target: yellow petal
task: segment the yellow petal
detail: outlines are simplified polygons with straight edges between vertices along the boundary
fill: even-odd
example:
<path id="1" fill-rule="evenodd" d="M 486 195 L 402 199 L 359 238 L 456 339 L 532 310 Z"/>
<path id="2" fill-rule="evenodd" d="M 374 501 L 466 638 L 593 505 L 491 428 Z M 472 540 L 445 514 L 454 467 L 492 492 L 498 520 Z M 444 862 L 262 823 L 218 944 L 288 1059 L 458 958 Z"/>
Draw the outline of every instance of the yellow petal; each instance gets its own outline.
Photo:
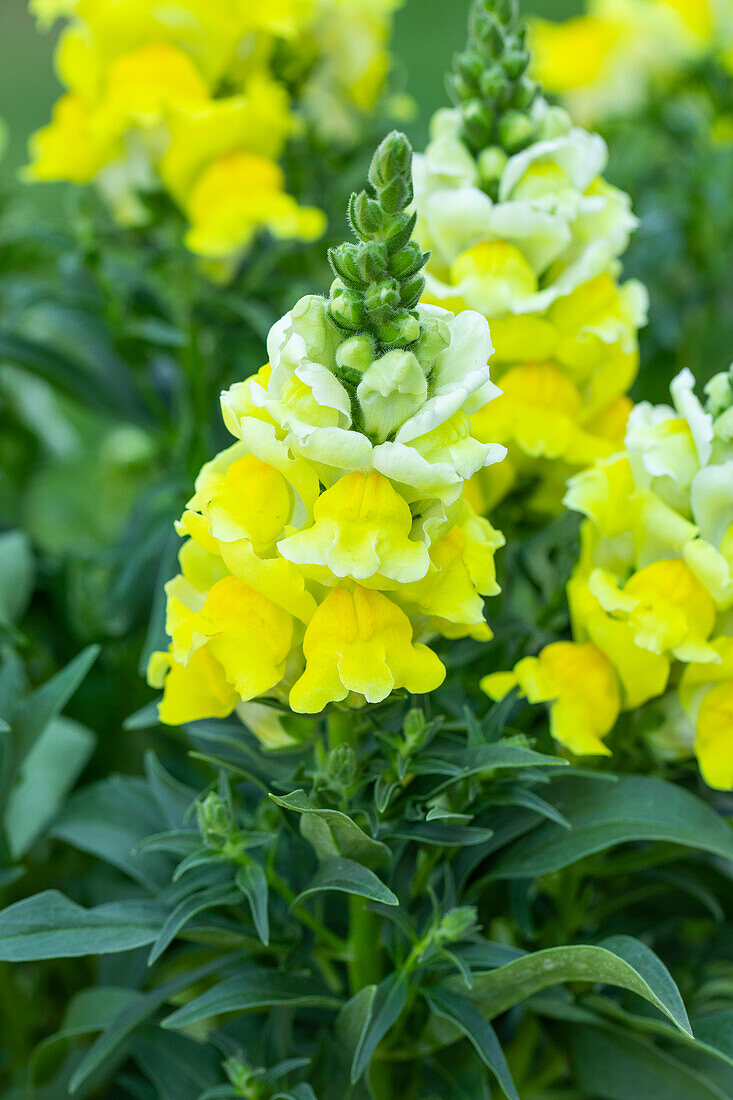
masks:
<path id="1" fill-rule="evenodd" d="M 201 610 L 194 618 L 193 628 L 206 639 L 206 648 L 221 665 L 228 681 L 235 689 L 240 699 L 249 700 L 270 690 L 281 680 L 292 642 L 293 620 L 288 613 L 235 577 L 227 577 L 220 581 L 211 589 Z"/>
<path id="2" fill-rule="evenodd" d="M 695 748 L 703 778 L 713 788 L 724 790 L 733 789 L 733 680 L 715 686 L 705 695 L 698 713 Z"/>
<path id="3" fill-rule="evenodd" d="M 228 682 L 221 666 L 206 649 L 199 649 L 185 666 L 172 660 L 170 654 L 157 652 L 152 655 L 148 667 L 148 679 L 152 686 L 164 688 L 164 695 L 159 707 L 160 721 L 171 726 L 211 717 L 225 717 L 231 714 L 238 700 L 238 695 Z"/>
<path id="4" fill-rule="evenodd" d="M 326 567 L 337 578 L 352 577 L 358 580 L 367 580 L 377 575 L 402 584 L 425 576 L 429 564 L 428 553 L 424 544 L 410 539 L 413 519 L 408 503 L 396 491 L 387 478 L 376 472 L 356 472 L 343 477 L 319 497 L 314 507 L 314 523 L 312 527 L 281 540 L 277 546 L 284 557 L 298 565 Z"/>
<path id="5" fill-rule="evenodd" d="M 370 702 L 377 702 L 387 697 L 392 690 L 403 687 L 414 694 L 433 691 L 443 680 L 445 671 L 439 659 L 428 647 L 413 642 L 412 627 L 406 615 L 384 595 L 358 586 L 352 591 L 339 587 L 330 592 L 313 617 L 306 631 L 303 648 L 306 659 L 306 670 L 290 691 L 290 705 L 294 711 L 309 713 L 320 712 L 330 701 L 342 701 L 352 691 Z"/>

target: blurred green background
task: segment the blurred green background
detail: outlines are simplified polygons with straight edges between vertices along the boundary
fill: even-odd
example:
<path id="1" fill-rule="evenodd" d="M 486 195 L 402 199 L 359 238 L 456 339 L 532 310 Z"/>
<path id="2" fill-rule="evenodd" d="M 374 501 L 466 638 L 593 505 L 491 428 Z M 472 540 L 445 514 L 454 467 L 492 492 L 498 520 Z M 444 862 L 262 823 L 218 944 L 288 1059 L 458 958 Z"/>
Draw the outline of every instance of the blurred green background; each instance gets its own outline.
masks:
<path id="1" fill-rule="evenodd" d="M 53 70 L 54 33 L 39 34 L 27 10 L 27 0 L 0 0 L 0 115 L 7 123 L 9 134 L 8 147 L 0 171 L 5 178 L 16 175 L 25 160 L 28 134 L 48 120 L 52 105 L 60 89 Z M 402 83 L 419 105 L 419 114 L 410 128 L 416 141 L 424 137 L 429 114 L 445 101 L 444 75 L 453 53 L 463 45 L 468 0 L 408 0 L 396 18 L 395 47 Z M 562 18 L 578 7 L 577 0 L 533 0 L 522 9 Z M 54 189 L 44 185 L 33 189 L 36 201 L 45 207 L 51 202 Z"/>

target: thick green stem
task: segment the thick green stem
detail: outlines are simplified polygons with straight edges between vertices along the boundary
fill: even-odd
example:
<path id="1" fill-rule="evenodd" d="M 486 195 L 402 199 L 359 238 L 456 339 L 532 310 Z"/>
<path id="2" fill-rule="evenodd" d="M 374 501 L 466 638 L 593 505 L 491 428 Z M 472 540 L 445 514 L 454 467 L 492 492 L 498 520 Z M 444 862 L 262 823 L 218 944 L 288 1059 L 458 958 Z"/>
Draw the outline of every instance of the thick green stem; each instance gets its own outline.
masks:
<path id="1" fill-rule="evenodd" d="M 353 995 L 367 985 L 378 984 L 382 977 L 379 941 L 379 916 L 367 909 L 368 900 L 355 895 L 349 895 L 349 963 L 348 967 L 350 986 Z"/>
<path id="2" fill-rule="evenodd" d="M 354 738 L 353 733 L 353 718 L 348 712 L 335 710 L 328 715 L 327 721 L 329 748 L 333 749 L 342 744 L 353 745 Z"/>

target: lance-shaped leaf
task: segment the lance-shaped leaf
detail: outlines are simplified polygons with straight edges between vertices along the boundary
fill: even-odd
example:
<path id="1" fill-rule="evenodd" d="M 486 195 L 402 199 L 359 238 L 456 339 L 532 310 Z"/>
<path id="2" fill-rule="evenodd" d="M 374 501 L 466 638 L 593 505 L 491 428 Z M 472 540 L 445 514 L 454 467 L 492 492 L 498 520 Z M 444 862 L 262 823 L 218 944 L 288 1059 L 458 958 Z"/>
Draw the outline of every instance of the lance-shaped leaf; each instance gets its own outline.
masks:
<path id="1" fill-rule="evenodd" d="M 437 986 L 424 995 L 433 1013 L 455 1025 L 469 1040 L 482 1060 L 496 1077 L 506 1097 L 510 1100 L 520 1100 L 499 1041 L 493 1028 L 477 1008 L 467 998 Z"/>
<path id="2" fill-rule="evenodd" d="M 159 906 L 147 901 L 130 900 L 114 902 L 87 909 L 75 903 L 57 891 L 49 890 L 20 901 L 0 912 L 0 959 L 14 962 L 49 958 L 74 957 L 126 951 L 154 942 L 166 914 Z"/>
<path id="3" fill-rule="evenodd" d="M 614 783 L 597 782 L 591 779 L 571 776 L 558 778 L 547 791 L 546 797 L 570 824 L 570 830 L 548 821 L 515 843 L 496 862 L 492 871 L 498 878 L 536 877 L 558 870 L 587 856 L 625 842 L 649 840 L 666 841 L 710 852 L 733 860 L 733 831 L 726 821 L 701 800 L 679 786 L 653 777 L 623 776 Z"/>
<path id="4" fill-rule="evenodd" d="M 577 981 L 615 985 L 638 994 L 661 1011 L 686 1035 L 692 1034 L 687 1014 L 678 989 L 667 969 L 654 952 L 639 941 L 629 936 L 613 936 L 597 945 L 575 945 L 542 950 L 524 956 L 488 972 L 473 974 L 473 988 L 467 995 L 489 1020 L 545 988 L 562 982 Z"/>
<path id="5" fill-rule="evenodd" d="M 386 863 L 390 857 L 389 847 L 370 837 L 346 814 L 337 810 L 312 806 L 304 790 L 298 790 L 286 796 L 269 795 L 271 799 L 284 808 L 304 815 L 301 825 L 301 831 L 314 848 L 320 860 L 340 856 L 356 861 L 368 867 L 375 867 Z"/>
<path id="6" fill-rule="evenodd" d="M 393 906 L 399 905 L 398 898 L 371 870 L 352 860 L 335 857 L 323 862 L 306 889 L 299 895 L 294 904 L 317 892 L 334 890 L 363 897 L 373 901 Z"/>
<path id="7" fill-rule="evenodd" d="M 313 977 L 247 965 L 170 1015 L 163 1020 L 163 1027 L 174 1028 L 185 1027 L 193 1023 L 229 1012 L 257 1011 L 276 1006 L 296 1007 L 301 1006 L 336 1007 L 340 1004 L 334 997 L 321 989 Z"/>

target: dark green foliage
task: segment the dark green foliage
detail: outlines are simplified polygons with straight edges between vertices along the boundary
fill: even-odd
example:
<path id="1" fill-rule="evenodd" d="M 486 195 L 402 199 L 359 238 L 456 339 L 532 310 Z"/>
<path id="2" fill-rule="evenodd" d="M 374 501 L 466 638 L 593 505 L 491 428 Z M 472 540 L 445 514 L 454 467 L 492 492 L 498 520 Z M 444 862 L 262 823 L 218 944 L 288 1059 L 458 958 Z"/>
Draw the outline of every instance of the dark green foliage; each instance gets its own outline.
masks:
<path id="1" fill-rule="evenodd" d="M 591 1071 L 576 1061 L 586 1040 L 594 1052 L 615 1044 L 622 1062 L 644 1059 L 649 1078 L 697 1058 L 694 1068 L 677 1070 L 706 1096 L 716 1096 L 726 1071 L 728 993 L 701 1009 L 702 1037 L 694 1038 L 678 986 L 660 959 L 679 960 L 688 929 L 696 928 L 698 976 L 717 953 L 711 933 L 730 912 L 730 889 L 720 860 L 733 852 L 732 834 L 712 809 L 691 794 L 655 779 L 594 775 L 532 750 L 511 728 L 511 702 L 447 723 L 440 692 L 426 712 L 397 699 L 371 711 L 314 722 L 311 740 L 289 751 L 267 752 L 242 728 L 223 722 L 194 723 L 187 731 L 201 767 L 210 762 L 212 783 L 201 793 L 173 778 L 151 754 L 145 781 L 117 776 L 78 794 L 58 819 L 56 835 L 113 865 L 102 906 L 81 907 L 57 894 L 28 899 L 0 913 L 0 956 L 33 958 L 101 951 L 143 949 L 148 965 L 130 967 L 118 1011 L 58 1036 L 72 1059 L 57 1071 L 33 1062 L 44 1081 L 70 1079 L 80 1096 L 92 1081 L 148 1078 L 158 1096 L 175 1095 L 168 1073 L 184 1073 L 180 1095 L 342 1099 L 478 1096 L 477 1087 L 511 1098 L 569 1096 Z M 682 992 L 700 984 L 681 965 Z"/>

